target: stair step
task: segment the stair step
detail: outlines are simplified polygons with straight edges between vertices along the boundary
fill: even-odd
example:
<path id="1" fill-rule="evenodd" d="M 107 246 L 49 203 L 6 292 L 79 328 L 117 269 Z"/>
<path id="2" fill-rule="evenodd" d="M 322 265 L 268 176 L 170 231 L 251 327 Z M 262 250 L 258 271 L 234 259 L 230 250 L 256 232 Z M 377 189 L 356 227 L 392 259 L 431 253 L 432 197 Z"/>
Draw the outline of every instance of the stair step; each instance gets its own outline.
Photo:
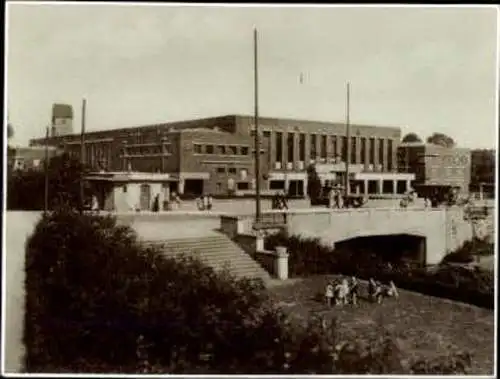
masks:
<path id="1" fill-rule="evenodd" d="M 238 246 L 233 244 L 227 243 L 222 244 L 221 242 L 221 244 L 217 244 L 203 245 L 204 244 L 180 245 L 167 244 L 161 245 L 149 245 L 149 247 L 153 247 L 163 249 L 174 249 L 191 250 L 195 249 L 212 250 L 219 249 L 230 248 L 234 249 L 235 247 L 238 248 Z"/>
<path id="2" fill-rule="evenodd" d="M 196 256 L 208 258 L 222 256 L 220 257 L 235 258 L 235 250 L 218 250 L 210 252 L 199 250 L 181 250 L 173 249 L 171 250 L 162 250 L 162 254 L 170 256 L 171 255 L 181 255 Z M 241 253 L 238 255 L 242 257 L 246 257 L 249 255 L 242 255 L 246 253 Z"/>
<path id="3" fill-rule="evenodd" d="M 228 268 L 231 273 L 237 277 L 259 278 L 265 281 L 271 279 L 268 272 L 239 246 L 226 236 L 219 235 L 196 238 L 187 238 L 167 240 L 149 241 L 144 241 L 145 246 L 159 248 L 165 257 L 174 258 L 179 258 L 182 256 L 196 258 L 208 266 L 212 267 L 215 271 L 219 271 Z"/>
<path id="4" fill-rule="evenodd" d="M 181 244 L 204 243 L 225 242 L 229 240 L 224 236 L 216 236 L 214 237 L 189 238 L 177 239 L 155 240 L 147 240 L 143 243 L 150 244 Z"/>

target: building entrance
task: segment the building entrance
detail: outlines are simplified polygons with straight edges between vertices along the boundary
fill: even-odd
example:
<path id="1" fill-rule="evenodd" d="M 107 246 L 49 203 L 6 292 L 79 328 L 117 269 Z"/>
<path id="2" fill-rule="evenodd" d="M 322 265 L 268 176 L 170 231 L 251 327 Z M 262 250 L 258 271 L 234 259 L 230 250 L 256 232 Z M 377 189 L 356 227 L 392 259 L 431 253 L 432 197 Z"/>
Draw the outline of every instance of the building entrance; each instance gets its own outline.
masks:
<path id="1" fill-rule="evenodd" d="M 140 209 L 143 210 L 150 210 L 151 202 L 151 188 L 149 184 L 142 184 L 140 187 Z"/>
<path id="2" fill-rule="evenodd" d="M 301 180 L 290 180 L 289 183 L 288 195 L 291 196 L 304 196 L 304 182 Z"/>
<path id="3" fill-rule="evenodd" d="M 185 179 L 184 186 L 184 195 L 190 197 L 197 197 L 203 195 L 204 189 L 204 183 L 203 179 Z"/>

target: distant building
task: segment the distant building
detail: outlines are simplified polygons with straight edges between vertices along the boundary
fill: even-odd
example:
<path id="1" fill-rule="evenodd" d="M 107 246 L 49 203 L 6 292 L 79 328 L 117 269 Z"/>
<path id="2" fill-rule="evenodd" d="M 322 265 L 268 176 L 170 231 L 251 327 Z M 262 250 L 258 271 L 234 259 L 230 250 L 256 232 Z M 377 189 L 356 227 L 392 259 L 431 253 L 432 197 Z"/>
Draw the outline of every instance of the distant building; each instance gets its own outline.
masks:
<path id="1" fill-rule="evenodd" d="M 14 171 L 35 170 L 44 168 L 45 156 L 46 152 L 44 146 L 20 147 L 9 146 L 8 149 L 8 160 L 7 158 L 8 169 Z M 49 146 L 48 151 L 49 159 L 55 156 L 59 151 L 53 146 Z"/>
<path id="2" fill-rule="evenodd" d="M 119 129 L 88 132 L 85 137 L 85 163 L 96 172 L 132 172 L 169 174 L 165 184 L 170 192 L 195 195 L 210 193 L 214 195 L 242 195 L 255 193 L 254 156 L 254 119 L 250 116 L 231 115 L 211 118 Z M 396 151 L 401 137 L 401 128 L 363 125 L 351 125 L 351 139 L 347 141 L 345 124 L 261 117 L 260 121 L 261 141 L 260 149 L 261 159 L 261 189 L 263 194 L 283 191 L 295 196 L 304 196 L 307 188 L 307 167 L 312 164 L 320 165 L 326 179 L 342 181 L 345 176 L 345 161 L 349 159 L 351 176 L 358 192 L 367 193 L 386 190 L 388 196 L 402 190 L 412 176 L 398 174 Z M 49 144 L 66 150 L 76 156 L 80 156 L 80 134 L 57 135 L 49 139 Z M 31 140 L 31 145 L 44 144 L 45 138 Z M 351 156 L 347 156 L 347 143 L 351 143 Z M 387 180 L 387 185 L 379 185 L 380 181 Z"/>
<path id="3" fill-rule="evenodd" d="M 471 171 L 470 188 L 471 192 L 484 192 L 490 195 L 490 197 L 494 194 L 494 190 L 496 169 L 496 151 L 493 149 L 476 149 L 471 151 Z"/>
<path id="4" fill-rule="evenodd" d="M 452 188 L 458 190 L 462 193 L 468 193 L 470 180 L 471 166 L 471 155 L 469 149 L 461 148 L 449 148 L 433 144 L 418 142 L 401 143 L 398 149 L 398 166 L 400 172 L 409 172 L 415 174 L 414 188 L 421 195 L 426 195 L 436 191 L 447 191 Z"/>
<path id="5" fill-rule="evenodd" d="M 73 132 L 73 110 L 71 105 L 63 104 L 53 104 L 52 111 L 52 115 L 51 136 L 54 137 L 67 135 L 71 135 Z"/>

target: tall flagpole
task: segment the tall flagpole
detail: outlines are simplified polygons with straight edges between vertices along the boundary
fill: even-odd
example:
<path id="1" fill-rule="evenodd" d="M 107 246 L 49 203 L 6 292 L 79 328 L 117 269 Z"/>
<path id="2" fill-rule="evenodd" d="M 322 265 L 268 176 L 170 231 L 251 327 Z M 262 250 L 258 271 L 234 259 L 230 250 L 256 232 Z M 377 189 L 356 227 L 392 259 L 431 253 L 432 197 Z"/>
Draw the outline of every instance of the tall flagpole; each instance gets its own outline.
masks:
<path id="1" fill-rule="evenodd" d="M 259 119 L 258 85 L 258 34 L 257 29 L 258 28 L 254 27 L 254 115 L 255 133 L 254 137 L 255 153 L 255 178 L 256 200 L 256 223 L 258 224 L 261 218 L 260 187 L 260 152 Z"/>
<path id="2" fill-rule="evenodd" d="M 86 99 L 82 99 L 81 134 L 81 139 L 80 143 L 81 145 L 80 162 L 82 166 L 85 164 L 85 131 L 86 103 Z M 80 212 L 83 213 L 84 207 L 84 200 L 85 202 L 84 193 L 84 184 L 83 177 L 80 182 Z"/>
<path id="3" fill-rule="evenodd" d="M 45 158 L 44 167 L 45 171 L 44 196 L 44 211 L 45 215 L 48 211 L 49 195 L 49 176 L 48 172 L 49 168 L 49 149 L 48 145 L 49 141 L 49 126 L 46 127 L 45 148 Z"/>
<path id="4" fill-rule="evenodd" d="M 349 168 L 352 151 L 351 153 L 352 148 L 351 144 L 350 121 L 350 84 L 351 83 L 347 82 L 346 95 L 346 132 L 347 146 L 346 153 L 347 155 L 345 163 L 345 187 L 346 195 L 350 195 L 350 178 L 349 180 L 350 173 Z"/>

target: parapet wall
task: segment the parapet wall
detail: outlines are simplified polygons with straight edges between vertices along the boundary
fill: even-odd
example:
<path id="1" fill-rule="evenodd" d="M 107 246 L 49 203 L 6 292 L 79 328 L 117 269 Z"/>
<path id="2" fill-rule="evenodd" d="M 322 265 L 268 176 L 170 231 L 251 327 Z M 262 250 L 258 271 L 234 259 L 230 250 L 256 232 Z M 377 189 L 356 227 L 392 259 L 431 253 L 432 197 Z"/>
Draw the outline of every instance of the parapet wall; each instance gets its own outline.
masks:
<path id="1" fill-rule="evenodd" d="M 424 237 L 426 242 L 426 264 L 438 264 L 446 254 L 458 247 L 473 236 L 471 224 L 463 219 L 463 211 L 458 208 L 438 209 L 409 209 L 368 208 L 337 210 L 321 209 L 302 209 L 282 211 L 268 211 L 263 214 L 267 218 L 274 213 L 281 213 L 287 230 L 289 234 L 307 237 L 319 238 L 324 244 L 331 245 L 337 242 L 354 238 L 366 236 L 404 234 Z M 239 225 L 239 233 L 252 233 L 253 216 L 235 216 L 235 220 Z"/>

